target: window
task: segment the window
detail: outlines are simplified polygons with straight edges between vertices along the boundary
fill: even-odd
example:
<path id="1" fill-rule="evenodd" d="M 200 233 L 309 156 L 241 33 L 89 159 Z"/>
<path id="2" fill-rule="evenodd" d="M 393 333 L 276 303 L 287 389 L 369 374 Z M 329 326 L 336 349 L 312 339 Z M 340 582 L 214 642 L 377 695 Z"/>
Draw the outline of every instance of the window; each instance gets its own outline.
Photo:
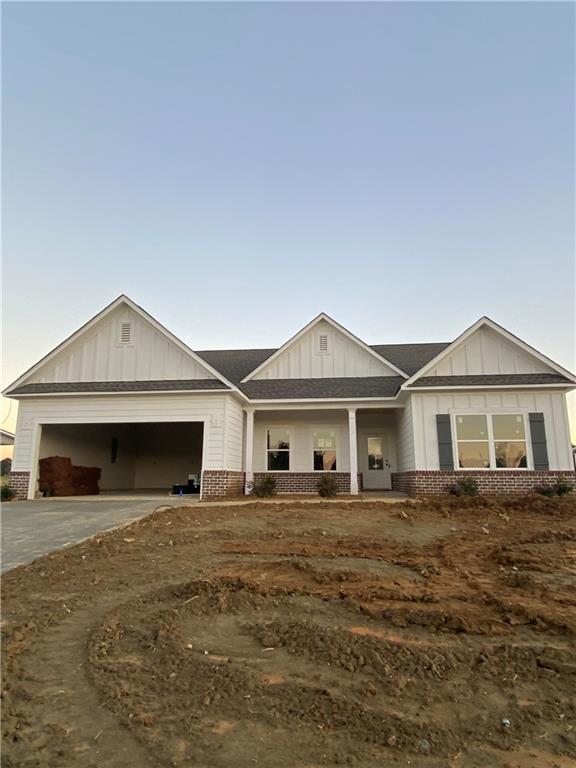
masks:
<path id="1" fill-rule="evenodd" d="M 131 344 L 131 322 L 123 322 L 120 324 L 119 343 L 122 344 Z"/>
<path id="2" fill-rule="evenodd" d="M 288 471 L 290 462 L 290 432 L 285 428 L 275 427 L 267 430 L 267 471 Z"/>
<path id="3" fill-rule="evenodd" d="M 336 458 L 336 431 L 328 429 L 314 431 L 313 436 L 313 462 L 315 471 L 336 471 L 337 467 Z"/>
<path id="4" fill-rule="evenodd" d="M 367 443 L 368 465 L 368 470 L 383 470 L 384 466 L 383 439 L 379 437 L 367 437 Z"/>
<path id="5" fill-rule="evenodd" d="M 464 415 L 456 417 L 458 454 L 458 464 L 460 468 L 489 468 L 490 464 L 487 416 L 483 415 Z"/>
<path id="6" fill-rule="evenodd" d="M 455 416 L 458 465 L 462 469 L 485 468 L 527 468 L 527 452 L 524 416 L 520 414 L 485 414 L 481 415 L 459 415 Z"/>
<path id="7" fill-rule="evenodd" d="M 497 414 L 492 416 L 493 433 L 494 437 L 495 465 L 498 468 L 527 468 L 527 456 L 524 419 L 522 415 Z"/>

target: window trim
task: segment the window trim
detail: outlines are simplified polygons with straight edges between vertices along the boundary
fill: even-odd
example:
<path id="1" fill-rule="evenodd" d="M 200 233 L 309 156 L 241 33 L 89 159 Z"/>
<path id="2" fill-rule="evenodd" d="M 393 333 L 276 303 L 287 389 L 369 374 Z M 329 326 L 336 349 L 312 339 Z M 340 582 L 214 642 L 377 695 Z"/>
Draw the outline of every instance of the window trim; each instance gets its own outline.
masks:
<path id="1" fill-rule="evenodd" d="M 340 471 L 338 468 L 339 462 L 338 456 L 339 452 L 338 447 L 339 443 L 338 434 L 339 431 L 337 426 L 332 427 L 330 426 L 321 425 L 317 426 L 312 426 L 311 433 L 312 451 L 311 449 L 312 468 L 312 472 L 319 474 L 332 473 L 336 473 Z M 316 450 L 323 450 L 314 446 L 314 432 L 321 430 L 333 431 L 334 433 L 336 460 L 336 469 L 332 470 L 318 470 L 314 468 L 314 458 Z"/>
<path id="2" fill-rule="evenodd" d="M 283 424 L 268 424 L 264 430 L 264 441 L 265 463 L 264 461 L 265 468 L 264 473 L 288 473 L 292 471 L 291 466 L 291 462 L 292 440 L 293 436 L 291 427 Z M 268 469 L 268 453 L 274 451 L 274 449 L 268 449 L 268 434 L 271 429 L 282 429 L 287 431 L 289 438 L 290 447 L 287 449 L 276 449 L 276 452 L 281 451 L 288 453 L 288 469 L 284 470 L 274 470 Z"/>
<path id="3" fill-rule="evenodd" d="M 509 409 L 502 408 L 497 410 L 476 411 L 455 411 L 451 413 L 453 459 L 455 471 L 462 472 L 479 472 L 496 471 L 500 472 L 519 471 L 533 471 L 533 465 L 532 446 L 528 413 L 513 408 Z M 496 467 L 495 443 L 492 418 L 501 415 L 522 416 L 525 434 L 524 440 L 526 444 L 526 467 Z M 459 442 L 488 442 L 490 467 L 460 467 L 458 453 L 457 416 L 485 416 L 487 421 L 487 428 L 488 434 L 486 440 L 462 440 Z M 498 442 L 507 442 L 500 439 Z"/>

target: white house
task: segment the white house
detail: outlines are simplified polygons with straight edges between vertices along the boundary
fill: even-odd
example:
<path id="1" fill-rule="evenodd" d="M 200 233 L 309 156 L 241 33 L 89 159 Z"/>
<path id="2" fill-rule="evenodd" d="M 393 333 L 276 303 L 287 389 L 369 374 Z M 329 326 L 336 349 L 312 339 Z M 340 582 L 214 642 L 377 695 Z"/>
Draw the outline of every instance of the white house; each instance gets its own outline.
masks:
<path id="1" fill-rule="evenodd" d="M 101 490 L 168 488 L 196 474 L 201 476 L 201 498 L 240 493 L 265 473 L 275 473 L 278 492 L 315 492 L 320 473 L 332 472 L 341 492 L 355 494 L 361 489 L 396 489 L 416 494 L 444 492 L 446 485 L 461 477 L 475 476 L 483 492 L 518 492 L 563 475 L 575 482 L 565 393 L 576 387 L 575 376 L 485 316 L 450 343 L 368 345 L 323 313 L 277 349 L 194 351 L 123 294 L 9 386 L 3 394 L 20 401 L 11 482 L 21 498 L 33 498 L 38 490 L 38 460 L 51 456 L 68 456 L 74 464 L 101 467 Z"/>

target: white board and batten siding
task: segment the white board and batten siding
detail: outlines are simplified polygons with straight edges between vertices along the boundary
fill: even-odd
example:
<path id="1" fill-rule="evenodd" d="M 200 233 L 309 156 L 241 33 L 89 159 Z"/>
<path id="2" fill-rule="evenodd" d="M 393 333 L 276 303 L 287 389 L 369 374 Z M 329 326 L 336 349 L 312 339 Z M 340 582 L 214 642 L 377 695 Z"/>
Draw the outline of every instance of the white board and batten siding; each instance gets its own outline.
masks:
<path id="1" fill-rule="evenodd" d="M 203 469 L 225 469 L 240 470 L 242 466 L 242 417 L 241 408 L 231 395 L 172 393 L 169 394 L 117 395 L 40 397 L 21 399 L 19 407 L 16 441 L 12 471 L 32 471 L 37 458 L 41 424 L 181 422 L 202 422 L 204 426 L 204 444 Z"/>
<path id="2" fill-rule="evenodd" d="M 433 470 L 439 469 L 439 462 L 436 414 L 524 413 L 541 412 L 544 416 L 548 455 L 551 470 L 573 470 L 566 400 L 564 392 L 507 391 L 496 393 L 459 392 L 455 393 L 411 393 L 414 437 L 414 469 Z M 525 423 L 529 431 L 528 418 Z"/>
<path id="3" fill-rule="evenodd" d="M 196 379 L 216 379 L 213 374 L 144 318 L 123 304 L 108 314 L 44 364 L 27 379 L 26 383 L 63 382 L 120 381 Z"/>
<path id="4" fill-rule="evenodd" d="M 398 376 L 398 373 L 329 323 L 322 320 L 253 376 L 254 379 L 328 378 L 338 377 Z"/>
<path id="5" fill-rule="evenodd" d="M 536 357 L 492 329 L 482 326 L 431 369 L 425 372 L 425 376 L 474 375 L 489 374 L 510 374 L 551 373 L 552 369 Z"/>

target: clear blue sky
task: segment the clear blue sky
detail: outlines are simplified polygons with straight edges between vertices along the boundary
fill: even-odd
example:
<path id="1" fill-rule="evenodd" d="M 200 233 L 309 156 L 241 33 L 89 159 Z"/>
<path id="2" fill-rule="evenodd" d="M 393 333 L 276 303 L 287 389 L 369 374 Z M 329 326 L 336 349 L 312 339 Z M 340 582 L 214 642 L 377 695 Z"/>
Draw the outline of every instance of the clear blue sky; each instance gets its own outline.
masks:
<path id="1" fill-rule="evenodd" d="M 574 85 L 574 5 L 566 3 L 4 3 L 4 386 L 121 292 L 127 293 L 194 348 L 279 345 L 322 309 L 369 343 L 448 340 L 485 313 L 568 367 L 574 368 Z"/>

